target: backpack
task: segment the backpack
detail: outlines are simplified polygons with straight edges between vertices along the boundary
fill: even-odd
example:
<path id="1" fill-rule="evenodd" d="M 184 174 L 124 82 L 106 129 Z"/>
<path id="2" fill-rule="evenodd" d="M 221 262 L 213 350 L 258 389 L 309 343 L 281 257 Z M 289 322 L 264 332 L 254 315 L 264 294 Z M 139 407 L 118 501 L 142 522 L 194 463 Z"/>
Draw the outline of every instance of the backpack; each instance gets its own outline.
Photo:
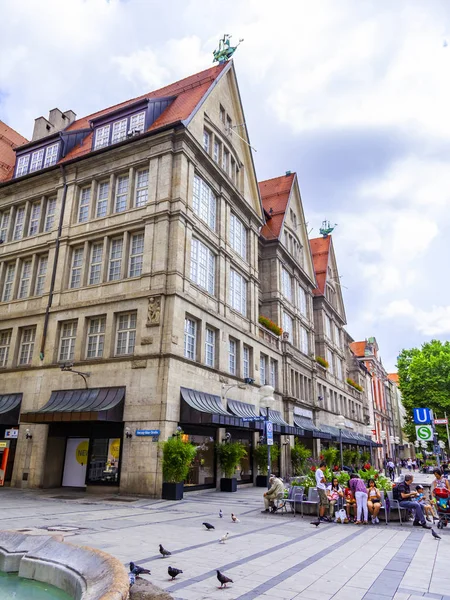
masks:
<path id="1" fill-rule="evenodd" d="M 393 498 L 395 500 L 400 501 L 400 498 L 398 486 L 394 486 L 392 490 Z"/>

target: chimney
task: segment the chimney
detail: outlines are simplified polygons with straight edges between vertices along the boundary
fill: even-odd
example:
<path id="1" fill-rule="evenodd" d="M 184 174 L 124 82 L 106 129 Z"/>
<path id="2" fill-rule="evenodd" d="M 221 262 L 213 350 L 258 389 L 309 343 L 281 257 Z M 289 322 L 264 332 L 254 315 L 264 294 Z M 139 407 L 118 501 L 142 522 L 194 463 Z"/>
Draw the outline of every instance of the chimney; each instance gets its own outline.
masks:
<path id="1" fill-rule="evenodd" d="M 43 117 L 36 118 L 33 132 L 32 141 L 35 141 L 41 139 L 59 131 L 66 129 L 70 124 L 74 122 L 76 118 L 76 114 L 71 110 L 64 112 L 64 113 L 57 108 L 53 108 L 49 113 L 48 120 Z"/>

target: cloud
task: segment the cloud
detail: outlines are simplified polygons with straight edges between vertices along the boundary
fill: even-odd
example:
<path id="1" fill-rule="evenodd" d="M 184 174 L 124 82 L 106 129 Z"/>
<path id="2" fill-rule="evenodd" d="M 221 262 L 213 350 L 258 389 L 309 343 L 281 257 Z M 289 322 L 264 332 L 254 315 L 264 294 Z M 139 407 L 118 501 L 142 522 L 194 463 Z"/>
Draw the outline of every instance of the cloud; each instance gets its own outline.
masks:
<path id="1" fill-rule="evenodd" d="M 412 324 L 415 329 L 422 334 L 428 337 L 433 336 L 440 336 L 450 334 L 450 306 L 433 306 L 428 309 L 415 308 L 409 299 L 396 300 L 387 305 L 382 312 L 382 318 L 387 320 L 398 319 L 402 319 L 410 325 Z"/>

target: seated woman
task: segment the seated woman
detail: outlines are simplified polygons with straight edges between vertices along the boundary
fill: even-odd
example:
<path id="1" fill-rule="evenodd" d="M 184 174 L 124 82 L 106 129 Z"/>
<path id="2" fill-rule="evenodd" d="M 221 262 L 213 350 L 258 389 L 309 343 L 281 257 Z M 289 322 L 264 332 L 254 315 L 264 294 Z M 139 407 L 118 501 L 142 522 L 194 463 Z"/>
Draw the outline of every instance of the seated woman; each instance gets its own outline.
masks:
<path id="1" fill-rule="evenodd" d="M 376 524 L 379 523 L 378 514 L 380 510 L 381 506 L 381 495 L 378 489 L 376 488 L 374 479 L 368 479 L 368 499 L 367 504 L 369 512 L 371 516 L 372 524 Z"/>
<path id="2" fill-rule="evenodd" d="M 435 468 L 433 472 L 435 477 L 435 478 L 431 485 L 431 492 L 434 494 L 435 489 L 446 489 L 450 492 L 450 482 L 443 476 L 442 472 L 439 468 Z"/>
<path id="3" fill-rule="evenodd" d="M 344 495 L 343 491 L 338 480 L 335 476 L 332 480 L 332 484 L 328 486 L 327 491 L 327 495 L 329 502 L 329 514 L 330 518 L 333 518 L 336 507 L 336 503 L 339 510 L 340 506 L 340 501 L 342 502 Z"/>
<path id="4" fill-rule="evenodd" d="M 347 514 L 347 518 L 346 522 L 354 522 L 356 518 L 356 500 L 350 488 L 346 487 L 344 491 L 345 505 L 346 512 Z"/>

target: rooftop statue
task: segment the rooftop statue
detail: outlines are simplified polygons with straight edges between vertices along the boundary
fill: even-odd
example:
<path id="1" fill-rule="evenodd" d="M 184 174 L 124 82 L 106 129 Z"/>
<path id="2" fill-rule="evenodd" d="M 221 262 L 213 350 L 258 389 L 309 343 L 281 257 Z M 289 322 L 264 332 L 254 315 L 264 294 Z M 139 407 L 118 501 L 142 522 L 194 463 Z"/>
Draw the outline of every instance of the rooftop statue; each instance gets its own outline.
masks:
<path id="1" fill-rule="evenodd" d="M 233 55 L 240 43 L 245 40 L 240 39 L 238 44 L 235 47 L 231 46 L 230 42 L 231 34 L 224 34 L 223 38 L 219 42 L 219 47 L 213 53 L 213 62 L 217 62 L 220 64 L 222 64 L 230 59 Z"/>
<path id="2" fill-rule="evenodd" d="M 333 225 L 335 226 L 330 226 L 330 222 L 325 220 L 322 223 L 322 228 L 319 229 L 320 234 L 325 238 L 329 236 L 328 235 L 332 233 L 337 224 Z"/>

